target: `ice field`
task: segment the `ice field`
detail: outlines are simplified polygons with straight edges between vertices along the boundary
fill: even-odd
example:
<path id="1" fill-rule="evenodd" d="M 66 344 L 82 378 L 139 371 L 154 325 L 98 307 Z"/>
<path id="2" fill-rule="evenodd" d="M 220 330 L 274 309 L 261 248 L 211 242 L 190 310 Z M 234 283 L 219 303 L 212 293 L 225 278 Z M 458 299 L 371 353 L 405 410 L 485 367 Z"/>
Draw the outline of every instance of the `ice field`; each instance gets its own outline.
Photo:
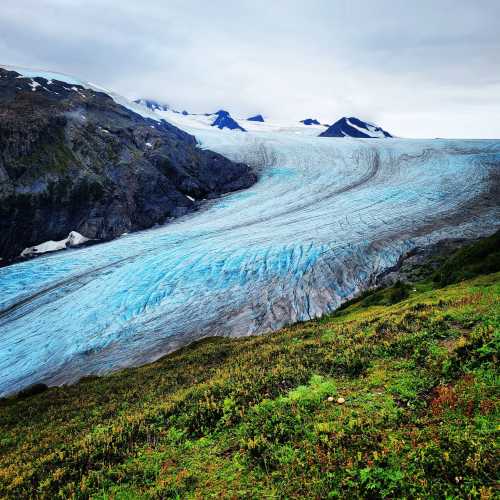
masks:
<path id="1" fill-rule="evenodd" d="M 252 188 L 205 203 L 198 212 L 154 229 L 130 234 L 113 241 L 84 248 L 67 250 L 0 269 L 0 394 L 5 395 L 36 382 L 59 384 L 73 382 L 87 374 L 98 374 L 151 361 L 180 346 L 204 336 L 221 335 L 241 336 L 266 332 L 295 321 L 311 319 L 329 311 L 372 284 L 378 274 L 397 263 L 399 258 L 413 247 L 452 237 L 472 237 L 490 234 L 500 226 L 499 192 L 500 140 L 425 140 L 322 138 L 315 137 L 324 127 L 244 122 L 248 132 L 217 130 L 209 126 L 206 117 L 183 116 L 168 111 L 157 114 L 196 136 L 202 146 L 255 166 L 261 178 Z"/>

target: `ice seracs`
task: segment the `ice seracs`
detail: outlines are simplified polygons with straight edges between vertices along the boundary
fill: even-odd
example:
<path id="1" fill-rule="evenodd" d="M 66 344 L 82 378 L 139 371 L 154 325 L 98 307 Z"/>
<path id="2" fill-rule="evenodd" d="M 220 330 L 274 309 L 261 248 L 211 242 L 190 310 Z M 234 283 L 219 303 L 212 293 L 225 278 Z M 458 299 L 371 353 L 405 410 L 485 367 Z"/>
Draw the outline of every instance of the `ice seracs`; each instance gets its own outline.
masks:
<path id="1" fill-rule="evenodd" d="M 328 128 L 327 130 L 320 134 L 320 137 L 343 137 L 366 138 L 391 138 L 392 136 L 390 133 L 377 126 L 354 117 L 343 117 Z"/>

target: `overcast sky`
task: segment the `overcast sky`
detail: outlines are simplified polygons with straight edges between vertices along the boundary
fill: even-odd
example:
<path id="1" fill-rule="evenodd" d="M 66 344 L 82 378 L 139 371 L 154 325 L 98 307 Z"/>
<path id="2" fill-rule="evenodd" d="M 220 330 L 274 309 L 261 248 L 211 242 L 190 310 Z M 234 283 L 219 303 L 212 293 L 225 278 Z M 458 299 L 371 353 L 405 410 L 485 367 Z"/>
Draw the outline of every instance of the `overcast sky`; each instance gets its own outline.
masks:
<path id="1" fill-rule="evenodd" d="M 282 0 L 141 0 L 0 0 L 0 63 L 62 71 L 111 89 L 130 97 L 150 97 L 193 112 L 210 112 L 224 107 L 237 117 L 260 113 L 269 117 L 296 120 L 311 117 L 330 123 L 345 115 L 373 121 L 397 135 L 408 137 L 469 137 L 500 138 L 500 0 Z"/>

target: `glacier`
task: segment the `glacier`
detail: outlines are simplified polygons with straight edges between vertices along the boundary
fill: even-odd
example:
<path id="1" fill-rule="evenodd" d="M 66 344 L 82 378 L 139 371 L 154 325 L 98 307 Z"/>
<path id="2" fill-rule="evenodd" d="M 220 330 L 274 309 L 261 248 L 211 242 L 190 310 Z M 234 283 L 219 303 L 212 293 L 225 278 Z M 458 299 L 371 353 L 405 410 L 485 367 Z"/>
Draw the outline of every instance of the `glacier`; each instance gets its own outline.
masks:
<path id="1" fill-rule="evenodd" d="M 248 133 L 212 128 L 209 117 L 176 114 L 167 109 L 156 114 L 196 136 L 200 146 L 253 166 L 259 173 L 259 181 L 250 189 L 201 203 L 200 211 L 152 229 L 122 236 L 116 240 L 83 248 L 75 248 L 0 268 L 0 395 L 8 395 L 36 382 L 57 385 L 75 382 L 82 377 L 147 363 L 188 343 L 210 335 L 243 336 L 273 331 L 289 323 L 319 317 L 374 284 L 376 277 L 399 261 L 400 257 L 417 246 L 429 245 L 443 238 L 463 237 L 472 238 L 493 233 L 500 225 L 499 189 L 500 140 L 430 140 L 321 138 L 316 136 L 321 127 L 267 122 L 248 122 Z"/>

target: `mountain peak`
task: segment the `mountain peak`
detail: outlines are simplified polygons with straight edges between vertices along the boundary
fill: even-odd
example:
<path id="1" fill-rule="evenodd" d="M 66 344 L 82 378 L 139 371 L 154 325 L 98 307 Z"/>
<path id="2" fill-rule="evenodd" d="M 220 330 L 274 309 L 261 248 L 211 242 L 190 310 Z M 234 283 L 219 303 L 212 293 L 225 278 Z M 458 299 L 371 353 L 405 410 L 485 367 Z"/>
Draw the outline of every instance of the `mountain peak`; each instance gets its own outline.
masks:
<path id="1" fill-rule="evenodd" d="M 388 132 L 376 125 L 368 122 L 363 121 L 355 117 L 343 117 L 333 124 L 327 130 L 320 134 L 320 137 L 344 137 L 367 138 L 392 138 L 393 136 Z"/>
<path id="2" fill-rule="evenodd" d="M 245 132 L 246 130 L 242 127 L 231 117 L 230 113 L 224 110 L 220 110 L 214 113 L 217 117 L 211 125 L 217 127 L 221 130 L 225 128 L 232 130 L 239 130 Z"/>
<path id="3" fill-rule="evenodd" d="M 261 114 L 257 114 L 257 115 L 247 118 L 247 121 L 263 122 L 265 121 L 262 115 Z"/>
<path id="4" fill-rule="evenodd" d="M 320 125 L 320 123 L 317 119 L 307 118 L 308 119 L 301 120 L 300 123 L 304 123 L 303 124 L 308 126 L 313 125 Z"/>

